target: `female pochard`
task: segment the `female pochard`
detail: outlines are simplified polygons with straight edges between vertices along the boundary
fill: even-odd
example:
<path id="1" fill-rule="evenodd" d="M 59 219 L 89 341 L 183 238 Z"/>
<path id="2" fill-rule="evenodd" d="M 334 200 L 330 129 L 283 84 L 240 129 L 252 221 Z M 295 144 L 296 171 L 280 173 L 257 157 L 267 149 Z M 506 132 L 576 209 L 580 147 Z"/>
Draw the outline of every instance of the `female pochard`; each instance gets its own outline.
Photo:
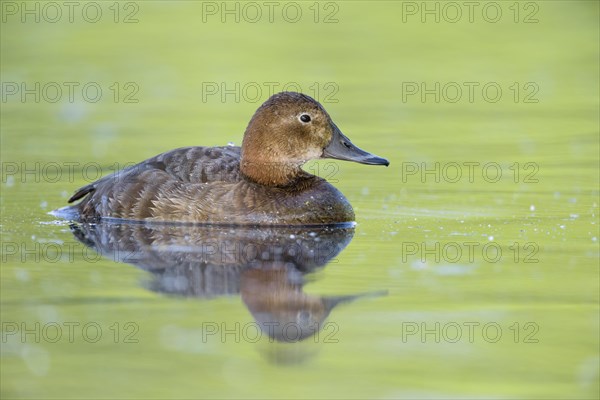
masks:
<path id="1" fill-rule="evenodd" d="M 92 222 L 107 219 L 232 224 L 302 225 L 347 223 L 354 220 L 353 209 L 343 194 L 325 180 L 301 170 L 302 165 L 311 159 L 330 158 L 374 165 L 390 165 L 387 160 L 366 152 L 357 147 L 339 130 L 323 107 L 311 97 L 296 92 L 283 92 L 274 95 L 258 108 L 247 126 L 241 147 L 189 147 L 172 150 L 110 175 L 81 188 L 69 199 L 69 203 L 82 199 L 78 204 L 57 210 L 56 215 L 70 215 L 81 222 Z"/>

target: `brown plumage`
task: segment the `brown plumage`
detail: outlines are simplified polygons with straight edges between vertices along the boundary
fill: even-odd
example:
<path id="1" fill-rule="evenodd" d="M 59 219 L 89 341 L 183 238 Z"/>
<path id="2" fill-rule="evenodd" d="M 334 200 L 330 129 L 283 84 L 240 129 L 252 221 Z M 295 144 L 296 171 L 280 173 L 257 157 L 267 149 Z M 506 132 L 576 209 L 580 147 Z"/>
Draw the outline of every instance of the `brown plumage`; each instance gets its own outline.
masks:
<path id="1" fill-rule="evenodd" d="M 173 150 L 159 155 L 82 187 L 69 199 L 69 203 L 82 199 L 81 203 L 55 211 L 57 215 L 76 215 L 79 221 L 96 221 L 102 218 L 115 218 L 131 220 L 238 224 L 326 224 L 350 222 L 354 220 L 354 213 L 348 201 L 339 191 L 323 179 L 307 173 L 300 168 L 308 159 L 323 158 L 334 158 L 378 165 L 388 165 L 387 160 L 369 154 L 356 147 L 340 131 L 320 104 L 313 99 L 300 93 L 284 92 L 273 96 L 256 111 L 246 130 L 242 147 L 192 147 Z"/>

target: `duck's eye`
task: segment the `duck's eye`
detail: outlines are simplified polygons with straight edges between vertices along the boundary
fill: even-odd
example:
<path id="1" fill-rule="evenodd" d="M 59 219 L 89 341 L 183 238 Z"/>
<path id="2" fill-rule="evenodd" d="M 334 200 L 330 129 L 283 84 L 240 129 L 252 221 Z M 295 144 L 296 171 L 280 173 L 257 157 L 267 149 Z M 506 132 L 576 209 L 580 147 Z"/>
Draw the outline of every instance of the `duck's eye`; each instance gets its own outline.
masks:
<path id="1" fill-rule="evenodd" d="M 306 114 L 303 114 L 300 116 L 300 120 L 305 123 L 307 123 L 311 121 L 311 119 L 310 115 Z"/>
<path id="2" fill-rule="evenodd" d="M 311 315 L 310 311 L 302 310 L 297 313 L 296 317 L 297 323 L 302 325 L 304 326 L 309 324 L 311 320 Z"/>

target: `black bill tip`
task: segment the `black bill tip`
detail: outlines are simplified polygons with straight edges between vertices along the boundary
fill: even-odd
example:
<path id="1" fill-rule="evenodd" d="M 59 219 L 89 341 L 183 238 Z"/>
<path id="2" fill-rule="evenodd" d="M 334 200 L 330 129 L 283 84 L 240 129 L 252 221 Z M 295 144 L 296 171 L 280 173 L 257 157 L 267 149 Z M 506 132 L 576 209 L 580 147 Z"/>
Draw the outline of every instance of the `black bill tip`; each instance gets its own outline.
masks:
<path id="1" fill-rule="evenodd" d="M 332 123 L 333 133 L 331 141 L 324 150 L 322 157 L 351 161 L 369 165 L 382 165 L 389 166 L 389 160 L 385 159 L 365 151 L 356 146 Z"/>

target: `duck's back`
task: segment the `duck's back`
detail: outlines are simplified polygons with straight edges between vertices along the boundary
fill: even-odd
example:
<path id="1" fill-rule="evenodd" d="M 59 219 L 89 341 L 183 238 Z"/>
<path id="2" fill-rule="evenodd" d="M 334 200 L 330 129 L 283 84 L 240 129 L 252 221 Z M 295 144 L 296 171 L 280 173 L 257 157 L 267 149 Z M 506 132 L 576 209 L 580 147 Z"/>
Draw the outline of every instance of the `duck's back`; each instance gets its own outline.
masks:
<path id="1" fill-rule="evenodd" d="M 240 147 L 228 146 L 224 147 L 191 147 L 172 150 L 105 177 L 80 189 L 68 201 L 84 200 L 71 208 L 81 221 L 96 221 L 102 218 L 115 218 L 133 220 L 210 223 L 255 224 L 314 224 L 348 222 L 353 221 L 354 214 L 349 203 L 339 191 L 322 179 L 308 174 L 304 175 L 288 188 L 269 187 L 257 184 L 245 178 L 240 171 Z"/>

